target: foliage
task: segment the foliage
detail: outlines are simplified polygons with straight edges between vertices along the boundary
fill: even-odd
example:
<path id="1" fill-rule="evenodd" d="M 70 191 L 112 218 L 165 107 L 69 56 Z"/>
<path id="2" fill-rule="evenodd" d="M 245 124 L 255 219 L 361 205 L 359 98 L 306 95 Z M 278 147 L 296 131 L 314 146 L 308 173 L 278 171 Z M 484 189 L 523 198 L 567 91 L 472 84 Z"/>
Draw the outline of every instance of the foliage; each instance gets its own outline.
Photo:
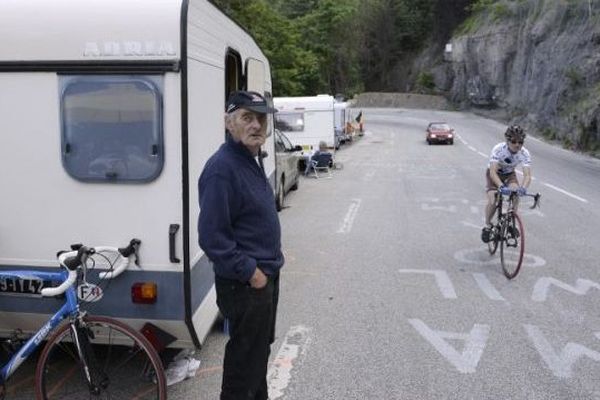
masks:
<path id="1" fill-rule="evenodd" d="M 450 3 L 445 0 L 211 0 L 221 9 L 251 33 L 270 61 L 272 69 L 273 95 L 279 96 L 312 95 L 322 93 L 352 95 L 364 90 L 393 90 L 398 66 L 403 64 L 425 45 L 427 39 L 440 32 L 438 40 L 446 40 L 452 28 L 448 29 L 446 16 L 454 9 L 462 9 L 473 0 L 457 0 Z M 475 4 L 484 3 L 490 0 L 476 0 Z"/>
<path id="2" fill-rule="evenodd" d="M 498 21 L 512 16 L 512 12 L 510 8 L 509 8 L 507 4 L 498 2 L 500 3 L 498 3 L 494 4 L 491 9 L 491 13 L 490 13 L 493 21 Z"/>
<path id="3" fill-rule="evenodd" d="M 576 67 L 570 67 L 565 71 L 565 75 L 568 81 L 571 88 L 574 88 L 580 86 L 583 82 L 583 78 L 581 74 Z"/>
<path id="4" fill-rule="evenodd" d="M 434 89 L 435 89 L 435 83 L 433 74 L 429 72 L 420 72 L 417 78 L 417 86 L 422 89 L 426 91 L 430 91 Z"/>

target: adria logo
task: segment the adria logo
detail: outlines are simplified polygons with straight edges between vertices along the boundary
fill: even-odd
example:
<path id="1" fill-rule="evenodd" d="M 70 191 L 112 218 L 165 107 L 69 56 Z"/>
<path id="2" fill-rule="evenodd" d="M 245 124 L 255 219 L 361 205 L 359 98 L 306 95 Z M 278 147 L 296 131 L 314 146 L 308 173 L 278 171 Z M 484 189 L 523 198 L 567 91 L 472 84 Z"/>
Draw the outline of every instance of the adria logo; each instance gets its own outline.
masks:
<path id="1" fill-rule="evenodd" d="M 103 42 L 87 42 L 84 47 L 83 54 L 84 57 L 112 57 L 119 56 L 124 57 L 147 56 L 172 56 L 176 55 L 175 49 L 172 43 L 168 41 L 107 41 Z"/>

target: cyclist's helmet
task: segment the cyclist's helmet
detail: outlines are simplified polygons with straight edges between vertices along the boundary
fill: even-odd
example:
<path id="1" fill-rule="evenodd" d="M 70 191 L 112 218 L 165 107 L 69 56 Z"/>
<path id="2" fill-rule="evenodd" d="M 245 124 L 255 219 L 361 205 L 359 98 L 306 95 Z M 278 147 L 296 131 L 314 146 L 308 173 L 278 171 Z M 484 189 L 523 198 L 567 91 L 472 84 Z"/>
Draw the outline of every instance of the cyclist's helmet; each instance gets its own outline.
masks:
<path id="1" fill-rule="evenodd" d="M 526 134 L 523 128 L 518 125 L 512 125 L 507 128 L 507 129 L 505 133 L 505 138 L 508 140 L 524 140 L 526 136 Z"/>

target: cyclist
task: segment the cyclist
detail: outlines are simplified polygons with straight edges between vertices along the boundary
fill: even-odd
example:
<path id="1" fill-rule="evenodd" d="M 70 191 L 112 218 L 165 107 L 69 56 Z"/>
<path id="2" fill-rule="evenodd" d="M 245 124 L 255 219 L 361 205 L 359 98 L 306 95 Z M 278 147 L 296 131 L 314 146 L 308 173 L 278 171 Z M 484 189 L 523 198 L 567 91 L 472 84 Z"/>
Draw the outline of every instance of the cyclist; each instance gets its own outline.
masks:
<path id="1" fill-rule="evenodd" d="M 505 133 L 506 142 L 499 143 L 493 147 L 486 172 L 486 188 L 487 202 L 485 216 L 485 225 L 482 230 L 481 239 L 486 243 L 490 241 L 490 235 L 492 226 L 491 221 L 495 210 L 496 202 L 496 192 L 498 188 L 507 187 L 521 195 L 526 193 L 531 180 L 531 158 L 528 150 L 523 145 L 526 134 L 520 125 L 513 125 L 508 127 Z M 522 165 L 523 179 L 520 185 L 515 172 L 515 168 L 521 164 Z M 518 198 L 514 204 L 515 210 L 518 205 Z M 518 237 L 518 231 L 513 234 Z"/>

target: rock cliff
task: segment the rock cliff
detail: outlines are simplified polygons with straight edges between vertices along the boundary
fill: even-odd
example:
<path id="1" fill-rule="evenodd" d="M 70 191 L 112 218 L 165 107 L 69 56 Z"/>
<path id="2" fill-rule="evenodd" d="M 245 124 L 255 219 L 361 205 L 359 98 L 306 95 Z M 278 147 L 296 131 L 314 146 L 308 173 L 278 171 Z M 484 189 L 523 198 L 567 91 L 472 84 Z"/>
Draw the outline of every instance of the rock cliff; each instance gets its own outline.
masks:
<path id="1" fill-rule="evenodd" d="M 463 25 L 463 33 L 454 35 L 446 49 L 443 63 L 427 57 L 432 67 L 428 70 L 434 77 L 437 87 L 446 92 L 451 100 L 462 105 L 502 111 L 511 123 L 519 123 L 551 139 L 557 139 L 573 149 L 600 152 L 600 2 L 595 0 L 505 0 L 495 2 L 483 11 L 472 16 Z M 416 60 L 422 72 L 424 66 L 424 57 Z"/>

